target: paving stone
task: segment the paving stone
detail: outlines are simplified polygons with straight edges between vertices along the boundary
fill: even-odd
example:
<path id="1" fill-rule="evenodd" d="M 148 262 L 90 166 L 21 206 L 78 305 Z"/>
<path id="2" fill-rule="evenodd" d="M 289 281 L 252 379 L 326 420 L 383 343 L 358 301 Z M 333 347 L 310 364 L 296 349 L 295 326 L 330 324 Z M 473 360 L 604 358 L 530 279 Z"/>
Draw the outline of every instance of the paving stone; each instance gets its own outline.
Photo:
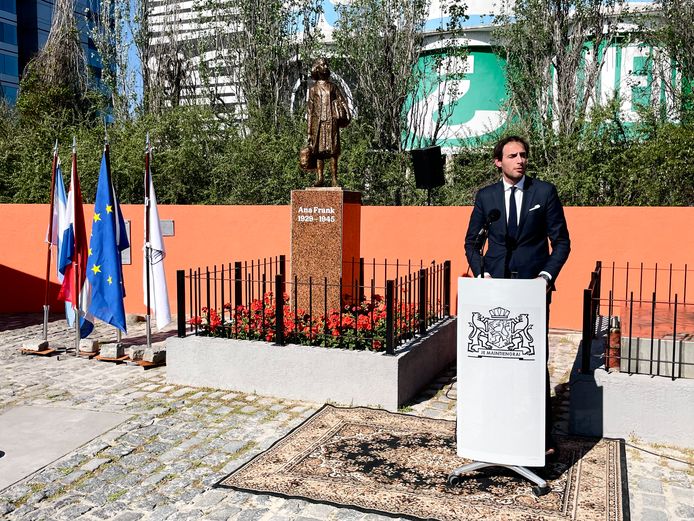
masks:
<path id="1" fill-rule="evenodd" d="M 153 485 L 157 484 L 165 478 L 169 473 L 167 471 L 163 471 L 151 475 L 141 483 L 145 486 Z"/>
<path id="2" fill-rule="evenodd" d="M 227 495 L 226 491 L 217 489 L 218 490 L 211 490 L 207 491 L 197 498 L 194 502 L 194 506 L 197 508 L 203 508 L 212 507 L 216 505 L 226 497 Z"/>
<path id="3" fill-rule="evenodd" d="M 65 508 L 65 509 L 60 512 L 60 517 L 68 519 L 75 519 L 79 517 L 87 512 L 92 509 L 92 506 L 82 503 L 78 503 Z"/>
<path id="4" fill-rule="evenodd" d="M 355 521 L 363 519 L 364 515 L 363 513 L 354 510 L 340 509 L 335 515 L 336 519 L 340 521 Z"/>
<path id="5" fill-rule="evenodd" d="M 334 507 L 329 505 L 321 504 L 315 503 L 317 504 L 309 504 L 302 514 L 310 517 L 315 517 L 319 519 L 326 519 L 337 509 Z"/>
<path id="6" fill-rule="evenodd" d="M 32 505 L 39 502 L 43 500 L 47 497 L 47 495 L 45 491 L 40 491 L 30 495 L 25 502 L 26 504 L 31 505 Z"/>
<path id="7" fill-rule="evenodd" d="M 156 506 L 150 515 L 150 521 L 162 521 L 168 519 L 171 515 L 175 513 L 177 509 L 171 505 Z"/>
<path id="8" fill-rule="evenodd" d="M 81 469 L 86 472 L 92 472 L 104 464 L 112 461 L 108 458 L 96 458 L 91 460 L 82 466 Z"/>
<path id="9" fill-rule="evenodd" d="M 12 516 L 12 517 L 16 519 L 20 519 L 24 517 L 29 515 L 36 510 L 32 505 L 27 505 L 25 504 L 13 511 Z"/>
<path id="10" fill-rule="evenodd" d="M 249 509 L 243 511 L 236 516 L 236 521 L 257 521 L 261 519 L 268 511 L 268 509 Z"/>
<path id="11" fill-rule="evenodd" d="M 662 509 L 666 507 L 666 501 L 664 495 L 650 494 L 640 494 L 639 500 L 645 505 L 653 509 Z"/>
<path id="12" fill-rule="evenodd" d="M 641 521 L 668 521 L 668 516 L 666 512 L 661 510 L 643 509 L 641 513 Z"/>
<path id="13" fill-rule="evenodd" d="M 694 505 L 690 504 L 681 504 L 676 507 L 675 511 L 676 515 L 686 519 L 694 519 Z"/>
<path id="14" fill-rule="evenodd" d="M 675 500 L 681 503 L 694 505 L 694 490 L 690 488 L 671 487 L 670 491 Z"/>
<path id="15" fill-rule="evenodd" d="M 60 482 L 64 485 L 68 485 L 76 481 L 87 473 L 82 470 L 77 470 L 68 474 L 60 479 Z"/>
<path id="16" fill-rule="evenodd" d="M 221 449 L 228 454 L 232 454 L 237 452 L 248 443 L 243 440 L 235 440 L 225 444 Z"/>
<path id="17" fill-rule="evenodd" d="M 637 483 L 638 489 L 647 492 L 659 494 L 663 493 L 662 483 L 659 481 L 651 478 L 641 477 Z"/>
<path id="18" fill-rule="evenodd" d="M 241 511 L 241 508 L 233 506 L 224 506 L 206 514 L 204 518 L 213 521 L 226 521 L 230 519 Z"/>
<path id="19" fill-rule="evenodd" d="M 101 478 L 112 482 L 121 478 L 127 474 L 127 472 L 124 468 L 117 464 L 113 464 L 104 470 L 101 474 Z"/>

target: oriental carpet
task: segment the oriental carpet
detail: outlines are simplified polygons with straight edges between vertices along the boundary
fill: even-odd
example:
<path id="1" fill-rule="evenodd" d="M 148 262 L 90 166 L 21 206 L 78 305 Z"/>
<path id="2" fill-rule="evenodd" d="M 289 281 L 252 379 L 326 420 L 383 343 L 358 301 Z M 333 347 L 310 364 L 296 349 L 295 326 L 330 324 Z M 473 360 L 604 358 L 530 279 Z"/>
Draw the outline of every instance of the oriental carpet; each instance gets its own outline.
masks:
<path id="1" fill-rule="evenodd" d="M 533 496 L 530 482 L 503 468 L 494 467 L 470 473 L 454 488 L 446 488 L 447 475 L 455 468 L 468 462 L 456 456 L 455 422 L 433 419 L 366 408 L 342 408 L 326 405 L 302 424 L 271 447 L 219 482 L 219 486 L 257 493 L 304 499 L 400 517 L 446 521 L 472 520 L 621 521 L 628 518 L 627 490 L 623 449 L 618 441 L 559 437 L 559 460 L 539 472 L 551 487 L 551 492 L 541 497 Z"/>

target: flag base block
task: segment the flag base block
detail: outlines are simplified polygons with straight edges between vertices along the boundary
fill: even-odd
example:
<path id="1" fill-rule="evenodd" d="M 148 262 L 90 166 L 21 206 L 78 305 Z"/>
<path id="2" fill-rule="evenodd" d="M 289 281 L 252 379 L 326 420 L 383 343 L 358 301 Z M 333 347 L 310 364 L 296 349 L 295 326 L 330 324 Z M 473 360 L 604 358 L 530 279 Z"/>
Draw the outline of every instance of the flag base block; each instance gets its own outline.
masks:
<path id="1" fill-rule="evenodd" d="M 123 343 L 108 343 L 102 345 L 100 351 L 100 355 L 99 359 L 113 359 L 113 360 L 122 358 L 125 355 Z"/>
<path id="2" fill-rule="evenodd" d="M 80 354 L 85 353 L 89 353 L 98 354 L 99 350 L 100 344 L 98 340 L 88 339 L 81 339 L 79 345 L 79 350 Z"/>
<path id="3" fill-rule="evenodd" d="M 49 341 L 42 339 L 30 339 L 23 342 L 22 351 L 38 352 L 42 352 L 49 349 Z"/>
<path id="4" fill-rule="evenodd" d="M 143 361 L 148 362 L 154 364 L 161 364 L 165 363 L 166 359 L 166 351 L 161 349 L 147 348 L 144 353 Z"/>
<path id="5" fill-rule="evenodd" d="M 143 359 L 145 352 L 145 346 L 129 346 L 126 353 L 130 360 L 135 361 Z"/>

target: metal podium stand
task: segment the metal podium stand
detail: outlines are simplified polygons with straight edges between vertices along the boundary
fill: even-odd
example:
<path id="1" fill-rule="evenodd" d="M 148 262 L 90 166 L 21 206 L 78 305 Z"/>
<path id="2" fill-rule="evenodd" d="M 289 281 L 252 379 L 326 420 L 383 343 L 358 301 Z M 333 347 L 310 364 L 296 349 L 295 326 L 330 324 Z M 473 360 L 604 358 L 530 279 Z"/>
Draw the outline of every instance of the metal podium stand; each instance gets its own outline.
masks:
<path id="1" fill-rule="evenodd" d="M 456 486 L 460 483 L 462 475 L 473 471 L 488 467 L 495 466 L 507 468 L 526 478 L 536 485 L 532 487 L 532 491 L 535 496 L 542 496 L 550 492 L 551 488 L 548 485 L 546 481 L 536 474 L 525 467 L 513 465 L 508 465 L 480 462 L 473 462 L 457 468 L 452 471 L 447 480 L 447 486 L 452 487 Z"/>

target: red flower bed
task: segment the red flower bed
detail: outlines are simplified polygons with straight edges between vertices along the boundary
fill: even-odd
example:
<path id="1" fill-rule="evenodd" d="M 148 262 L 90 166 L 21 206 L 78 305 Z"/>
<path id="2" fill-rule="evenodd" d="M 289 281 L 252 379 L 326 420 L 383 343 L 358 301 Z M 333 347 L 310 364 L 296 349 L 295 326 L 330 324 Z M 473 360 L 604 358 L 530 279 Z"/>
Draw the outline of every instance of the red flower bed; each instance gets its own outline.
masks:
<path id="1" fill-rule="evenodd" d="M 292 310 L 289 305 L 289 295 L 285 293 L 283 297 L 284 304 L 281 313 L 284 329 L 285 343 L 377 351 L 384 349 L 386 330 L 386 306 L 382 297 L 376 294 L 372 301 L 329 311 L 327 315 L 319 314 L 312 316 L 302 309 Z M 260 299 L 253 300 L 249 306 L 240 305 L 233 309 L 230 303 L 224 304 L 224 322 L 218 310 L 202 308 L 202 315 L 193 317 L 187 322 L 198 328 L 197 334 L 209 336 L 254 340 L 275 341 L 277 312 L 273 295 L 270 291 Z M 402 304 L 395 307 L 394 328 L 397 336 L 410 336 L 417 328 L 418 318 L 414 304 Z"/>

